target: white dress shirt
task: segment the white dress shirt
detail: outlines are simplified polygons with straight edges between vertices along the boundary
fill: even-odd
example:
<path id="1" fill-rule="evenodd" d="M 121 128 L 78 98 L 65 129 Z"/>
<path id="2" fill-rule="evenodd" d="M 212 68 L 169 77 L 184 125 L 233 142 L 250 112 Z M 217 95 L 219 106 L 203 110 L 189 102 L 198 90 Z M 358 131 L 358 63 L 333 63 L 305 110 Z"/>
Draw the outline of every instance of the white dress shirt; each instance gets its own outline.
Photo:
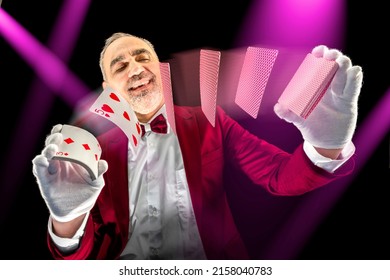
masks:
<path id="1" fill-rule="evenodd" d="M 206 259 L 194 215 L 180 147 L 177 137 L 169 126 L 167 134 L 152 133 L 149 124 L 144 124 L 146 133 L 140 141 L 135 151 L 129 148 L 128 159 L 129 180 L 130 216 L 129 241 L 121 256 L 124 259 Z M 156 115 L 162 113 L 167 120 L 164 106 Z"/>

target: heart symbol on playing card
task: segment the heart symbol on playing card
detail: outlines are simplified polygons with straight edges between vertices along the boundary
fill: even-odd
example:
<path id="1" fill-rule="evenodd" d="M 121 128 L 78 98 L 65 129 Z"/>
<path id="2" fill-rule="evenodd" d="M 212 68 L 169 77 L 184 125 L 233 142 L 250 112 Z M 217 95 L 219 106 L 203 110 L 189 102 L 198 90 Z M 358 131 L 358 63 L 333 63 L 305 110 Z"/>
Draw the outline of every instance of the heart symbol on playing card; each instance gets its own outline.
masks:
<path id="1" fill-rule="evenodd" d="M 125 111 L 123 114 L 124 118 L 126 118 L 129 122 L 130 120 L 130 118 L 127 112 Z"/>
<path id="2" fill-rule="evenodd" d="M 113 109 L 108 105 L 107 104 L 103 104 L 101 108 L 103 110 L 110 113 L 114 113 Z"/>
<path id="3" fill-rule="evenodd" d="M 110 98 L 116 101 L 120 102 L 119 98 L 118 97 L 115 93 L 110 93 Z"/>
<path id="4" fill-rule="evenodd" d="M 139 123 L 136 123 L 136 127 L 138 134 L 141 134 L 141 130 L 140 125 Z"/>

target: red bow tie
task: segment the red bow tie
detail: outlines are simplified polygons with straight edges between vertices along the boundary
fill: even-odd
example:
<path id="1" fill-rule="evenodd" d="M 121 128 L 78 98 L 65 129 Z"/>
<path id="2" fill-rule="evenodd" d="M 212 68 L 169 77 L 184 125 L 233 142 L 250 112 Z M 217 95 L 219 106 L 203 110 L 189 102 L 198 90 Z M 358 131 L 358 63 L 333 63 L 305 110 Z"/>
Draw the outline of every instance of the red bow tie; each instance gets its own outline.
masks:
<path id="1" fill-rule="evenodd" d="M 165 134 L 167 133 L 167 124 L 166 120 L 162 114 L 161 114 L 154 118 L 153 120 L 150 124 L 151 130 L 156 133 L 160 133 Z M 145 126 L 141 124 L 142 134 L 143 137 L 145 134 Z"/>

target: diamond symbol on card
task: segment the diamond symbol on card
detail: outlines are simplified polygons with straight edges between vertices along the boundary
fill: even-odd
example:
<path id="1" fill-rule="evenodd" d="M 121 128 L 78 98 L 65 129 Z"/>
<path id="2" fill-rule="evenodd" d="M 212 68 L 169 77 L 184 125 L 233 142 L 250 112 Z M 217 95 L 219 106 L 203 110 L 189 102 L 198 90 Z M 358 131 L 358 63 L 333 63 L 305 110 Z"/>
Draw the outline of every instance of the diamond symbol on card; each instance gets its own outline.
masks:
<path id="1" fill-rule="evenodd" d="M 68 138 L 63 141 L 68 144 L 74 143 L 73 139 L 72 138 Z"/>
<path id="2" fill-rule="evenodd" d="M 83 146 L 85 150 L 90 150 L 90 148 L 88 144 L 82 144 L 82 146 Z"/>

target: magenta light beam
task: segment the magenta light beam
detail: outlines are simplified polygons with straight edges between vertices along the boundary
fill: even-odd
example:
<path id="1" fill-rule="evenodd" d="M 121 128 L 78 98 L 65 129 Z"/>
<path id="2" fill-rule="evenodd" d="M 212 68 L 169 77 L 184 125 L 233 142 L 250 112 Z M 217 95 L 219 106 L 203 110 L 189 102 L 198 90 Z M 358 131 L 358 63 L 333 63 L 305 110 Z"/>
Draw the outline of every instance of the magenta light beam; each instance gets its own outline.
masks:
<path id="1" fill-rule="evenodd" d="M 305 1 L 301 0 L 266 0 L 262 1 L 255 1 L 244 23 L 236 42 L 238 46 L 257 45 L 263 45 L 292 50 L 297 49 L 310 51 L 315 45 L 324 44 L 331 48 L 342 48 L 344 44 L 345 32 L 345 19 L 346 5 L 345 1 L 332 0 Z M 272 259 L 294 259 L 320 223 L 347 188 L 354 175 L 335 182 L 330 186 L 309 194 L 302 200 L 267 245 L 263 258 Z M 355 175 L 360 170 L 385 133 L 389 131 L 390 97 L 389 91 L 384 100 L 380 102 L 365 121 L 363 125 L 358 128 L 354 140 L 357 150 Z"/>
<path id="2" fill-rule="evenodd" d="M 307 48 L 311 48 L 318 44 L 325 44 L 331 47 L 342 47 L 345 29 L 344 21 L 345 19 L 345 1 L 333 0 L 264 0 L 262 1 L 254 1 L 245 20 L 237 41 L 238 45 L 244 45 L 263 44 L 284 47 Z"/>
<path id="3" fill-rule="evenodd" d="M 8 198 L 1 203 L 2 212 L 2 217 L 6 217 L 8 212 L 9 204 L 13 202 L 13 198 L 18 189 L 19 182 L 23 177 L 23 173 L 26 167 L 31 168 L 30 164 L 33 150 L 46 120 L 55 97 L 47 86 L 40 79 L 36 78 L 33 82 L 31 89 L 26 99 L 22 110 L 23 114 L 19 118 L 15 130 L 12 143 L 4 158 L 7 164 L 4 164 L 5 168 L 2 178 L 4 178 L 1 198 Z M 75 44 L 91 0 L 67 0 L 64 4 L 57 19 L 56 23 L 52 30 L 52 35 L 49 40 L 48 46 L 62 61 L 66 62 L 72 53 Z M 29 140 L 27 145 L 24 136 L 29 134 Z M 14 154 L 19 154 L 18 159 L 15 158 Z"/>
<path id="4" fill-rule="evenodd" d="M 61 95 L 61 96 L 72 108 L 83 97 L 90 92 L 87 86 L 74 75 L 61 60 L 38 41 L 2 9 L 0 9 L 0 32 L 8 42 L 25 60 L 35 72 L 46 84 L 51 90 Z"/>

